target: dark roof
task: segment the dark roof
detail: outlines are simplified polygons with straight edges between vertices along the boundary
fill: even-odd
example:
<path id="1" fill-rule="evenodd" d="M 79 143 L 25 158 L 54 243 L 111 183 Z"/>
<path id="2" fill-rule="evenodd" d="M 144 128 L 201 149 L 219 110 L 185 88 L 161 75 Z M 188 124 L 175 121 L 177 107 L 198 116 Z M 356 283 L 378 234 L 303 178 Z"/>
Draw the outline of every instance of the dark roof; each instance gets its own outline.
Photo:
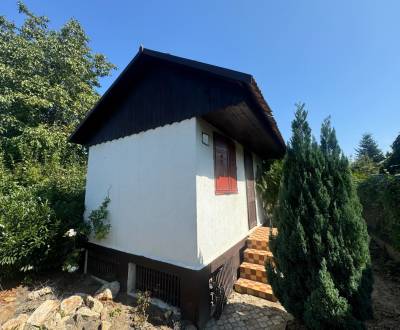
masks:
<path id="1" fill-rule="evenodd" d="M 281 157 L 285 151 L 285 144 L 274 119 L 270 108 L 261 93 L 254 78 L 249 74 L 244 73 L 159 52 L 141 47 L 136 55 L 84 119 L 70 137 L 69 141 L 77 143 L 91 145 L 135 133 L 192 117 L 202 117 L 246 145 L 255 152 L 262 156 Z M 153 71 L 154 75 L 168 65 L 172 65 L 175 69 L 190 70 L 198 76 L 207 75 L 208 82 L 212 84 L 216 80 L 222 82 L 216 89 L 215 97 L 220 97 L 222 90 L 227 90 L 227 86 L 221 87 L 224 81 L 232 91 L 240 85 L 241 93 L 246 92 L 246 98 L 242 101 L 230 95 L 216 105 L 202 107 L 205 109 L 190 112 L 193 107 L 186 104 L 182 112 L 173 114 L 173 110 L 161 104 L 163 116 L 154 121 L 154 114 L 150 124 L 148 114 L 137 117 L 136 113 L 132 115 L 120 115 L 120 125 L 124 121 L 136 121 L 138 124 L 131 123 L 129 128 L 122 129 L 114 133 L 107 132 L 95 137 L 98 131 L 104 128 L 116 113 L 115 109 L 119 107 L 130 108 L 125 112 L 151 112 L 155 106 L 151 109 L 142 110 L 138 104 L 123 105 L 120 100 L 128 97 L 137 82 L 143 80 L 149 69 L 156 67 Z M 237 120 L 244 121 L 251 117 L 252 124 L 239 127 L 237 122 L 229 116 L 234 114 L 235 110 L 237 115 Z M 181 83 L 178 89 L 185 91 L 185 82 Z M 268 142 L 270 146 L 263 149 L 259 146 Z M 240 112 L 238 107 L 238 103 L 246 103 L 246 106 L 240 105 Z M 151 99 L 156 97 L 149 94 L 146 98 Z M 232 110 L 218 111 L 228 107 Z M 187 96 L 194 98 L 193 94 Z M 236 138 L 235 131 L 239 134 Z M 251 136 L 253 133 L 259 136 Z M 114 131 L 119 129 L 115 126 Z M 142 116 L 147 116 L 145 120 Z M 243 133 L 247 130 L 247 134 Z"/>

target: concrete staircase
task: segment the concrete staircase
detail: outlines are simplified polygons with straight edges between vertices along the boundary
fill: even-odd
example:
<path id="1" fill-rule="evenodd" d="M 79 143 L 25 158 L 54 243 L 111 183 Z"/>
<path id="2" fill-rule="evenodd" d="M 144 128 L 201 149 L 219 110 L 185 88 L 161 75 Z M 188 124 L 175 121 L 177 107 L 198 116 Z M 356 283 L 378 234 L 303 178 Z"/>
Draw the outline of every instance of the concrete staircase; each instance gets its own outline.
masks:
<path id="1" fill-rule="evenodd" d="M 244 261 L 240 264 L 240 276 L 234 285 L 234 289 L 239 293 L 252 295 L 272 301 L 277 301 L 268 282 L 267 276 L 264 265 L 266 261 L 273 258 L 273 256 L 269 249 L 269 242 L 270 228 L 266 227 L 258 227 L 250 234 L 247 240 L 247 247 L 244 251 L 243 256 Z M 272 229 L 274 235 L 276 232 L 276 228 Z"/>

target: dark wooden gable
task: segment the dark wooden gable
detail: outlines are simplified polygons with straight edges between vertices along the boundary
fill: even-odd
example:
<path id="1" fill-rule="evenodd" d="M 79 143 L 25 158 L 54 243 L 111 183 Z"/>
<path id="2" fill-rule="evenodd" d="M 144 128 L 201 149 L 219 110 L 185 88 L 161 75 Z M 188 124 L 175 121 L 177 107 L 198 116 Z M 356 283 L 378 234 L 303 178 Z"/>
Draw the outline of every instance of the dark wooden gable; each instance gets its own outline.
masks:
<path id="1" fill-rule="evenodd" d="M 115 139 L 194 117 L 201 116 L 206 113 L 226 108 L 230 105 L 243 102 L 243 92 L 237 82 L 230 83 L 219 79 L 211 79 L 206 75 L 195 75 L 191 72 L 177 67 L 155 65 L 147 69 L 146 73 L 141 75 L 140 80 L 127 83 L 126 90 L 115 98 L 97 119 L 98 125 L 85 143 L 91 145 Z"/>
<path id="2" fill-rule="evenodd" d="M 72 142 L 88 145 L 92 145 L 112 140 L 194 117 L 201 117 L 209 122 L 262 157 L 274 158 L 282 155 L 284 151 L 284 144 L 265 113 L 246 85 L 252 76 L 227 70 L 228 74 L 222 75 L 218 71 L 212 72 L 199 68 L 203 64 L 184 59 L 181 60 L 196 64 L 186 65 L 176 61 L 168 61 L 161 58 L 139 53 L 132 62 L 111 87 L 70 138 Z M 168 54 L 157 53 L 168 57 Z"/>

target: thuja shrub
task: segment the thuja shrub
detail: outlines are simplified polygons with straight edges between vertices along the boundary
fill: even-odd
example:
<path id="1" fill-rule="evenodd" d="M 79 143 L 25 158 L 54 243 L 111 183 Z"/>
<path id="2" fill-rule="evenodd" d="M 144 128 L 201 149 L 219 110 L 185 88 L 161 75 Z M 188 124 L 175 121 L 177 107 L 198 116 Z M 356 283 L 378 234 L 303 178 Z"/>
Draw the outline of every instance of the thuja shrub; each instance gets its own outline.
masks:
<path id="1" fill-rule="evenodd" d="M 313 138 L 307 120 L 307 113 L 304 109 L 304 105 L 299 105 L 292 123 L 292 135 L 283 164 L 282 178 L 277 205 L 274 214 L 274 222 L 279 230 L 277 236 L 271 238 L 271 248 L 276 261 L 266 265 L 270 282 L 277 297 L 286 309 L 297 318 L 303 320 L 307 327 L 315 329 L 354 328 L 363 328 L 363 321 L 371 316 L 371 303 L 372 279 L 368 246 L 369 239 L 365 223 L 361 215 L 361 207 L 351 177 L 348 161 L 341 151 L 336 139 L 335 132 L 326 120 L 322 126 L 320 145 Z"/>

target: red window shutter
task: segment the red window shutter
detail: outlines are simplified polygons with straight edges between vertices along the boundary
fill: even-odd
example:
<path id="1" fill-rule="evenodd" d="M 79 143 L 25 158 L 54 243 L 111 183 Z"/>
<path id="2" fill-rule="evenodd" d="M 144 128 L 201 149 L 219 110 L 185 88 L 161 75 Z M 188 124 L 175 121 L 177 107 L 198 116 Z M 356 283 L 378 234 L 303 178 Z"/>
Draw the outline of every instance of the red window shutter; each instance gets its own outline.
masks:
<path id="1" fill-rule="evenodd" d="M 215 183 L 215 193 L 220 194 L 237 193 L 237 186 L 236 163 L 236 156 L 234 143 L 226 138 L 218 134 L 214 134 L 214 149 Z"/>

